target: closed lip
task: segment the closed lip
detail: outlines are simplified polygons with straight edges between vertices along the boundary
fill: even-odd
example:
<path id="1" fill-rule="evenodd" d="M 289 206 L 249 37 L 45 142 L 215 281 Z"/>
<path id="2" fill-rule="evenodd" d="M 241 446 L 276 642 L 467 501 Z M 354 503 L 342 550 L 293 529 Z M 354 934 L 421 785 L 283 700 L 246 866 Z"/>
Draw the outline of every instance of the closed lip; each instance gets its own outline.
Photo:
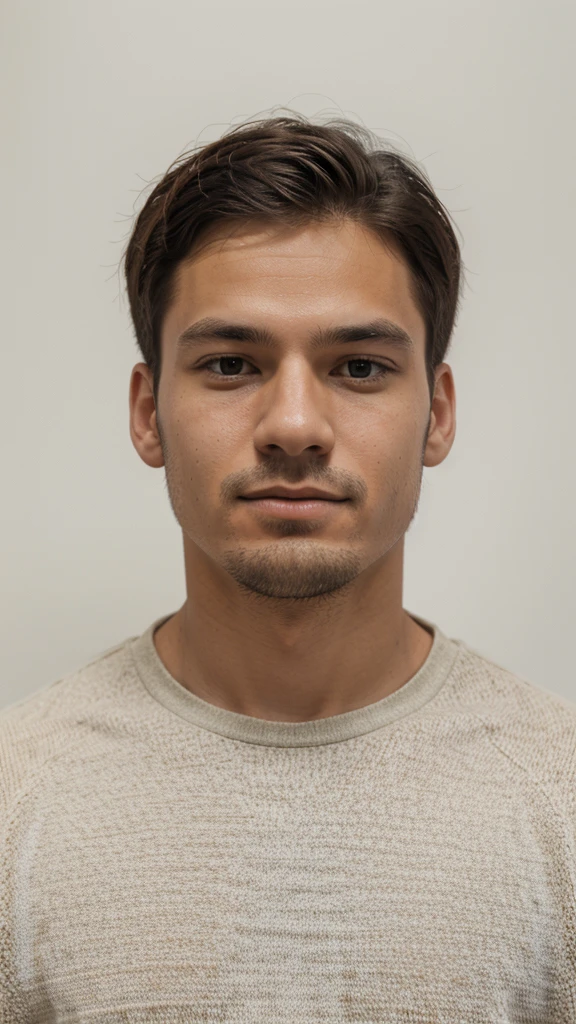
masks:
<path id="1" fill-rule="evenodd" d="M 280 486 L 249 492 L 241 496 L 246 499 L 267 498 L 286 498 L 295 500 L 314 499 L 338 501 L 343 501 L 348 500 L 342 497 L 320 489 L 307 487 L 298 489 L 291 489 Z"/>

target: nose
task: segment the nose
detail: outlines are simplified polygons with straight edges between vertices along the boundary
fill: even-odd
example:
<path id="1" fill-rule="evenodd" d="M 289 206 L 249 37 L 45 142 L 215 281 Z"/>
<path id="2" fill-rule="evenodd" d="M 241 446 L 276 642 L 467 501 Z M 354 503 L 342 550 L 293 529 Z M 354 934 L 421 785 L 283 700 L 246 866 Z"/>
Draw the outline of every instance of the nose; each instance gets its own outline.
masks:
<path id="1" fill-rule="evenodd" d="M 333 448 L 335 437 L 330 396 L 305 359 L 296 356 L 282 366 L 259 392 L 260 403 L 254 437 L 255 446 L 259 451 L 269 454 L 280 449 L 287 455 L 298 456 L 306 452 L 324 456 Z"/>

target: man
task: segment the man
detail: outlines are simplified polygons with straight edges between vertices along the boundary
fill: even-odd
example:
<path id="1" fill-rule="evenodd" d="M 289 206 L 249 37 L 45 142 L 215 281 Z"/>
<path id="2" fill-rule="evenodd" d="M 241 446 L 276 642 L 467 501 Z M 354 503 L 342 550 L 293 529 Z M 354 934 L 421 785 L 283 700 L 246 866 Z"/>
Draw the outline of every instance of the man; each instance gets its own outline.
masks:
<path id="1" fill-rule="evenodd" d="M 2 712 L 2 1020 L 11 1022 L 146 1022 L 472 1024 L 576 1021 L 575 708 L 494 664 L 402 605 L 403 540 L 417 509 L 423 470 L 447 458 L 455 436 L 455 388 L 447 353 L 459 295 L 460 254 L 450 220 L 420 169 L 349 123 L 316 126 L 297 116 L 248 123 L 173 165 L 145 202 L 129 240 L 125 263 L 131 311 L 144 361 L 135 365 L 130 382 L 130 434 L 146 465 L 165 468 L 170 501 L 183 535 L 187 596 L 184 605 L 76 672 Z"/>

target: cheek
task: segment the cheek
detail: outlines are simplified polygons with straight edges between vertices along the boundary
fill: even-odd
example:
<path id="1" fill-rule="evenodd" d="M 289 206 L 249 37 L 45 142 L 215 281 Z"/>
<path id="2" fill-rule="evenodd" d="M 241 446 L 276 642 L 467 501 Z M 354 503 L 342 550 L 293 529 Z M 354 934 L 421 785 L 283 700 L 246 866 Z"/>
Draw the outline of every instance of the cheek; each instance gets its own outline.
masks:
<path id="1" fill-rule="evenodd" d="M 353 452 L 359 464 L 365 463 L 367 471 L 370 466 L 385 466 L 389 469 L 399 462 L 410 461 L 418 448 L 423 429 L 416 409 L 403 403 L 393 403 L 389 401 L 380 410 L 376 409 L 369 415 L 352 417 L 349 421 L 342 419 L 338 439 Z"/>
<path id="2" fill-rule="evenodd" d="M 397 515 L 402 518 L 405 510 L 412 507 L 414 497 L 420 486 L 422 470 L 422 449 L 425 425 L 413 412 L 409 415 L 386 415 L 373 419 L 367 428 L 350 436 L 346 459 L 352 473 L 363 477 L 368 488 L 370 511 L 378 516 L 384 513 L 393 519 Z"/>
<path id="3" fill-rule="evenodd" d="M 241 390 L 220 393 L 203 391 L 201 387 L 183 388 L 178 397 L 172 404 L 174 422 L 180 425 L 191 439 L 201 439 L 202 444 L 214 444 L 227 440 L 232 440 L 246 432 L 249 416 L 246 399 Z"/>
<path id="4" fill-rule="evenodd" d="M 222 411 L 214 408 L 214 403 L 202 403 L 189 398 L 172 404 L 169 421 L 165 426 L 166 442 L 170 453 L 173 473 L 178 475 L 184 489 L 206 494 L 217 490 L 222 478 L 230 471 L 231 465 L 245 454 L 244 463 L 250 457 L 246 455 L 246 423 L 242 424 L 240 417 L 228 414 L 223 416 Z"/>

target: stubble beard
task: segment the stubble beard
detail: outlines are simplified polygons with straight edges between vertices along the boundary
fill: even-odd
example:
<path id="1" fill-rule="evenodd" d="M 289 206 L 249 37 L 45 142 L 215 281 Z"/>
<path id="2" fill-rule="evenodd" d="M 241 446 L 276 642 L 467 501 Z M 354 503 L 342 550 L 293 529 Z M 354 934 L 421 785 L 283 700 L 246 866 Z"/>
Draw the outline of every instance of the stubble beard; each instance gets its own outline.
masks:
<path id="1" fill-rule="evenodd" d="M 245 548 L 229 549 L 225 551 L 221 564 L 245 593 L 269 599 L 294 600 L 302 601 L 321 597 L 325 599 L 348 588 L 362 570 L 361 558 L 353 550 L 335 551 L 318 541 L 295 538 L 267 544 L 252 551 Z"/>
<path id="2" fill-rule="evenodd" d="M 243 547 L 226 548 L 218 562 L 230 575 L 244 593 L 257 600 L 303 601 L 317 599 L 324 601 L 344 596 L 365 567 L 364 560 L 356 549 L 338 550 L 317 540 L 306 539 L 306 535 L 318 531 L 317 520 L 268 520 L 269 527 L 280 537 L 276 542 L 268 543 L 253 550 Z M 393 547 L 407 531 L 417 512 L 420 497 L 423 473 L 423 450 L 420 465 L 411 482 L 411 502 L 408 521 L 399 522 L 402 518 L 399 506 L 399 488 L 395 487 L 389 501 L 390 519 L 397 523 L 397 528 L 387 540 L 380 557 Z M 183 530 L 186 516 L 186 500 L 179 474 L 160 433 L 166 473 L 166 485 L 171 506 L 176 519 Z M 361 540 L 360 533 L 355 533 L 348 539 L 353 543 Z"/>

